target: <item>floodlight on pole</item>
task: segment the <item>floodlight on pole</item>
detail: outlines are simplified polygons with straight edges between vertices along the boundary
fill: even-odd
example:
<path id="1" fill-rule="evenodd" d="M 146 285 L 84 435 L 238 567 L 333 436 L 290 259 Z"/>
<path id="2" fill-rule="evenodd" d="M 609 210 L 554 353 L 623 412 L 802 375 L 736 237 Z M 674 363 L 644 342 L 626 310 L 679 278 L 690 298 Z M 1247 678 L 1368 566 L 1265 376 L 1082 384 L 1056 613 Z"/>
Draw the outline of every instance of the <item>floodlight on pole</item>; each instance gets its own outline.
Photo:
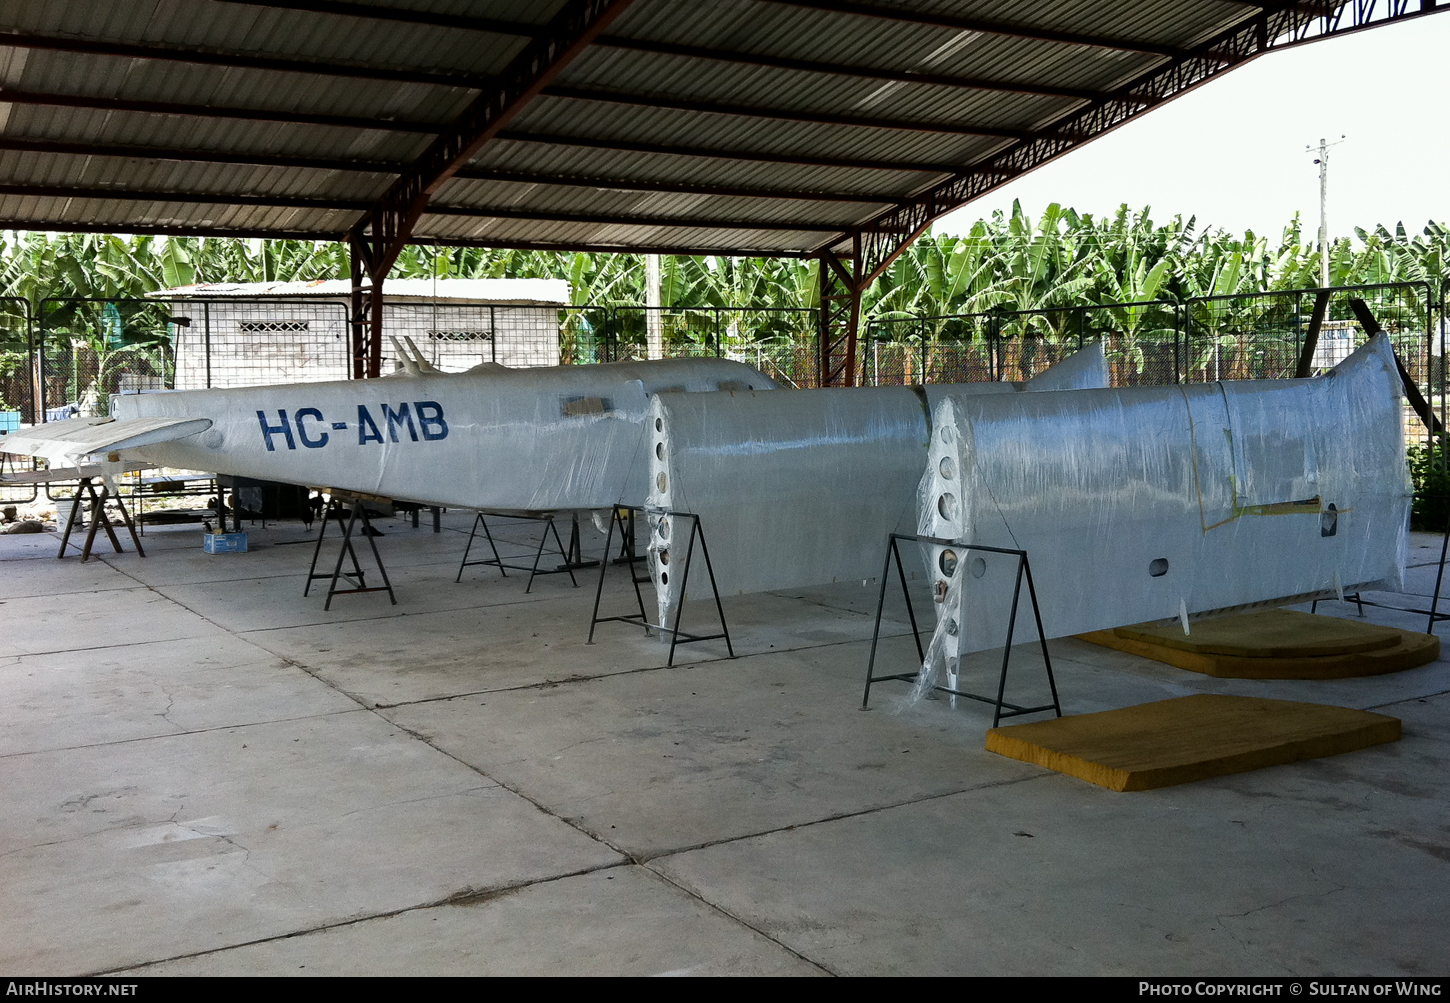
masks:
<path id="1" fill-rule="evenodd" d="M 1318 240 L 1320 252 L 1320 286 L 1325 289 L 1330 285 L 1329 264 L 1329 246 L 1327 216 L 1327 182 L 1329 155 L 1329 149 L 1345 141 L 1346 135 L 1341 135 L 1340 140 L 1330 144 L 1322 137 L 1317 148 L 1318 157 L 1313 161 L 1319 168 L 1320 192 L 1320 223 Z M 1314 146 L 1306 146 L 1306 152 L 1316 152 Z"/>

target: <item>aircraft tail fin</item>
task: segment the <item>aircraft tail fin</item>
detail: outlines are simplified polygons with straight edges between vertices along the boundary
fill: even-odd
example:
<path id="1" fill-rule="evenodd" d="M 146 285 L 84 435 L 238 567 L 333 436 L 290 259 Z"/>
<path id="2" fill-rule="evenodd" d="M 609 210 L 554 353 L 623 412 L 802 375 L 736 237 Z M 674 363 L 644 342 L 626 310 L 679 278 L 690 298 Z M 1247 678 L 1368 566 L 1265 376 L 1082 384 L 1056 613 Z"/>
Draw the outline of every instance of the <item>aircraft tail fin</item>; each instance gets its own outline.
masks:
<path id="1" fill-rule="evenodd" d="M 1084 347 L 1053 365 L 1024 384 L 1023 389 L 1031 391 L 1106 388 L 1109 384 L 1109 372 L 1102 341 Z"/>
<path id="2" fill-rule="evenodd" d="M 404 335 L 404 341 L 412 353 L 419 370 L 424 374 L 435 374 L 439 372 L 424 356 L 410 336 Z"/>
<path id="3" fill-rule="evenodd" d="M 389 339 L 394 347 L 396 357 L 401 364 L 406 375 L 411 376 L 419 376 L 421 372 L 416 362 L 406 352 L 396 336 L 389 335 Z"/>

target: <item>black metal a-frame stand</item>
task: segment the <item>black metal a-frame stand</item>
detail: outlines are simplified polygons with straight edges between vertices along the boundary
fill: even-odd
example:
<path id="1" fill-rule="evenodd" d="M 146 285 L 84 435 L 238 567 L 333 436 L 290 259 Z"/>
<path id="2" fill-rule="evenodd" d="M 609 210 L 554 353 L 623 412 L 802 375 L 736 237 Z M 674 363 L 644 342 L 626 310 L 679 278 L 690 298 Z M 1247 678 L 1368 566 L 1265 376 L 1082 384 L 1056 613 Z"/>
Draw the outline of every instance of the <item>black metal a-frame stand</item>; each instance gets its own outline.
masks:
<path id="1" fill-rule="evenodd" d="M 891 533 L 889 537 L 886 559 L 882 576 L 862 707 L 868 707 L 872 683 L 890 680 L 916 681 L 926 658 L 897 542 L 904 541 L 954 547 L 964 553 L 977 551 L 1018 557 L 1017 570 L 996 698 L 989 697 L 941 685 L 934 685 L 933 690 L 986 703 L 994 707 L 993 728 L 997 727 L 1001 719 L 1051 710 L 1060 718 L 1062 714 L 1029 562 L 1027 551 L 992 547 L 918 535 Z M 1005 701 L 1005 689 L 1021 592 L 1025 579 L 1052 696 L 1052 703 L 1036 706 L 1022 706 Z M 918 671 L 880 676 L 874 676 L 874 666 L 892 561 L 894 560 L 906 605 L 918 656 Z M 959 559 L 958 568 L 965 574 L 965 560 Z"/>
<path id="2" fill-rule="evenodd" d="M 1433 634 L 1435 623 L 1450 620 L 1450 613 L 1439 613 L 1438 605 L 1442 589 L 1448 552 L 1450 552 L 1450 521 L 1442 536 L 1442 546 L 1438 564 L 1436 583 L 1429 610 L 1401 607 L 1364 599 L 1359 592 L 1344 594 L 1340 601 L 1355 603 L 1359 611 L 1359 616 L 1364 617 L 1363 608 L 1367 606 L 1427 616 L 1426 633 Z M 1328 599 L 1318 599 L 1311 604 L 1311 612 L 1317 612 L 1317 604 Z"/>
<path id="3" fill-rule="evenodd" d="M 671 640 L 667 665 L 672 667 L 677 645 L 724 638 L 730 658 L 735 658 L 718 589 L 699 517 L 693 514 L 639 506 L 617 506 L 613 509 L 606 542 L 587 643 L 592 644 L 596 627 L 601 623 L 618 621 L 644 628 L 647 634 L 653 629 L 668 634 Z M 641 512 L 651 521 L 651 532 L 658 521 L 668 517 L 690 520 L 690 534 L 681 573 L 680 601 L 676 608 L 673 627 L 649 622 L 639 585 L 652 581 L 649 575 L 639 576 L 634 565 L 644 558 L 635 551 L 635 521 Z M 697 538 L 708 574 L 721 627 L 719 634 L 692 634 L 679 630 L 687 595 L 687 588 Z M 599 610 L 607 571 L 611 563 L 624 564 L 628 567 L 640 613 L 600 617 Z M 620 527 L 622 544 L 621 556 L 613 562 L 608 560 L 616 524 Z"/>
<path id="4" fill-rule="evenodd" d="M 309 594 L 312 582 L 317 579 L 329 579 L 329 588 L 324 609 L 329 610 L 333 596 L 386 591 L 393 606 L 398 603 L 374 540 L 374 533 L 363 499 L 333 494 L 321 520 L 317 541 L 304 590 L 304 597 Z M 317 573 L 316 569 L 327 524 L 334 518 L 342 525 L 343 501 L 350 502 L 350 514 L 345 524 L 339 554 L 332 574 Z M 369 544 L 379 573 L 384 585 L 368 587 L 351 541 L 359 520 L 363 526 L 363 534 Z M 337 588 L 340 577 L 356 583 L 354 588 Z M 350 558 L 353 570 L 349 573 L 342 570 L 344 558 Z"/>
<path id="5" fill-rule="evenodd" d="M 568 573 L 575 588 L 579 585 L 574 575 L 575 570 L 593 566 L 600 562 L 583 560 L 577 513 L 572 516 L 570 544 L 566 548 L 557 531 L 554 512 L 530 513 L 480 510 L 476 516 L 455 581 L 460 583 L 463 571 L 468 567 L 482 565 L 498 567 L 503 577 L 507 577 L 507 569 L 530 572 L 525 594 L 530 593 L 534 578 L 539 576 Z M 540 522 L 544 524 L 532 564 L 510 563 L 501 558 L 484 516 Z M 477 534 L 481 527 L 493 554 L 492 558 L 469 561 L 469 555 Z M 552 569 L 540 567 L 550 533 L 554 538 L 556 550 L 547 553 L 557 553 L 563 562 Z"/>
<path id="6" fill-rule="evenodd" d="M 97 494 L 92 477 L 84 476 L 79 479 L 63 534 L 57 558 L 64 558 L 67 546 L 78 516 L 84 493 L 92 501 L 91 516 L 81 554 L 81 564 L 90 558 L 97 530 L 103 528 L 115 553 L 123 553 L 122 547 L 105 508 L 106 501 L 114 501 L 139 556 L 145 558 L 145 554 L 132 521 L 119 491 L 112 495 L 108 484 L 103 481 L 101 493 Z"/>

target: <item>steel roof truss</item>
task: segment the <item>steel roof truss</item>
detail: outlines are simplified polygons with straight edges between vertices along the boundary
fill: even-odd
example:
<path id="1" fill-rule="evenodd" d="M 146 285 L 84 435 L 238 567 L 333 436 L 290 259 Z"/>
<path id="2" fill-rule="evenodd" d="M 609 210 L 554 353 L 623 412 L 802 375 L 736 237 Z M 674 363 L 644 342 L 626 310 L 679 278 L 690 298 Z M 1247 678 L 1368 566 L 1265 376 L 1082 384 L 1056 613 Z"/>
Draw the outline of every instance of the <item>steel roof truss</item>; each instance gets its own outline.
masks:
<path id="1" fill-rule="evenodd" d="M 1325 5 L 1296 2 L 1254 4 L 1255 12 L 1185 56 L 1140 75 L 1109 98 L 1066 114 L 1027 140 L 1018 141 L 930 189 L 913 200 L 875 218 L 876 227 L 862 241 L 861 275 L 867 283 L 881 274 L 900 253 L 938 217 L 1112 129 L 1151 108 L 1204 83 L 1220 73 L 1270 50 L 1447 9 L 1432 0 L 1354 0 L 1327 12 Z M 853 239 L 853 232 L 840 232 L 817 249 L 823 251 Z"/>

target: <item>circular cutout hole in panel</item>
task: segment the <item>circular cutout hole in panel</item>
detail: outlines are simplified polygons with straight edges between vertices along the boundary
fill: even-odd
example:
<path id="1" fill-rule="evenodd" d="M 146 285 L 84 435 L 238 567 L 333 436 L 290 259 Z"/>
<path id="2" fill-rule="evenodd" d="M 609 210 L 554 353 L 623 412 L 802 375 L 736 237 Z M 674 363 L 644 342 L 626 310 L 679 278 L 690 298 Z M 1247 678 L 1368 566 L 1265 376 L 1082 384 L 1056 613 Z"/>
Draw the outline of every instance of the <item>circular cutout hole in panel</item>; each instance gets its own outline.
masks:
<path id="1" fill-rule="evenodd" d="M 661 472 L 657 475 L 656 482 L 657 489 L 661 492 L 667 491 L 668 482 L 667 475 L 663 472 Z"/>
<path id="2" fill-rule="evenodd" d="M 943 574 L 950 578 L 954 574 L 958 564 L 958 557 L 955 551 L 949 549 L 945 549 L 940 553 L 938 563 Z"/>
<path id="3" fill-rule="evenodd" d="M 939 513 L 943 519 L 950 521 L 955 520 L 957 516 L 957 500 L 955 495 L 949 492 L 945 492 L 939 497 L 937 506 Z"/>
<path id="4" fill-rule="evenodd" d="M 946 625 L 946 631 L 949 636 L 957 636 L 959 630 L 958 625 L 955 619 L 949 619 Z"/>
<path id="5" fill-rule="evenodd" d="M 664 444 L 661 442 L 656 445 L 656 454 L 658 459 L 662 461 L 665 459 L 665 451 Z"/>
<path id="6" fill-rule="evenodd" d="M 971 561 L 969 567 L 973 578 L 982 578 L 986 571 L 986 560 L 978 556 Z"/>
<path id="7" fill-rule="evenodd" d="M 951 426 L 942 426 L 940 434 L 940 438 L 942 443 L 949 445 L 954 441 L 954 432 Z"/>
<path id="8" fill-rule="evenodd" d="M 655 426 L 657 431 L 662 431 L 663 427 L 663 423 L 662 418 L 656 418 L 655 422 Z"/>
<path id="9" fill-rule="evenodd" d="M 662 518 L 656 528 L 656 533 L 660 540 L 667 541 L 670 537 L 670 521 Z"/>
<path id="10" fill-rule="evenodd" d="M 955 461 L 950 456 L 941 458 L 938 468 L 941 476 L 945 479 L 951 479 L 955 477 L 956 468 Z"/>
<path id="11" fill-rule="evenodd" d="M 660 575 L 660 580 L 662 585 L 667 585 L 669 580 L 668 573 L 662 571 Z"/>
<path id="12" fill-rule="evenodd" d="M 1159 558 L 1151 560 L 1148 567 L 1149 573 L 1151 577 L 1161 577 L 1167 574 L 1169 567 L 1169 563 L 1167 559 L 1163 558 Z"/>
<path id="13" fill-rule="evenodd" d="M 670 559 L 670 555 L 668 550 L 660 550 L 658 556 L 658 558 L 661 565 L 668 566 Z"/>

